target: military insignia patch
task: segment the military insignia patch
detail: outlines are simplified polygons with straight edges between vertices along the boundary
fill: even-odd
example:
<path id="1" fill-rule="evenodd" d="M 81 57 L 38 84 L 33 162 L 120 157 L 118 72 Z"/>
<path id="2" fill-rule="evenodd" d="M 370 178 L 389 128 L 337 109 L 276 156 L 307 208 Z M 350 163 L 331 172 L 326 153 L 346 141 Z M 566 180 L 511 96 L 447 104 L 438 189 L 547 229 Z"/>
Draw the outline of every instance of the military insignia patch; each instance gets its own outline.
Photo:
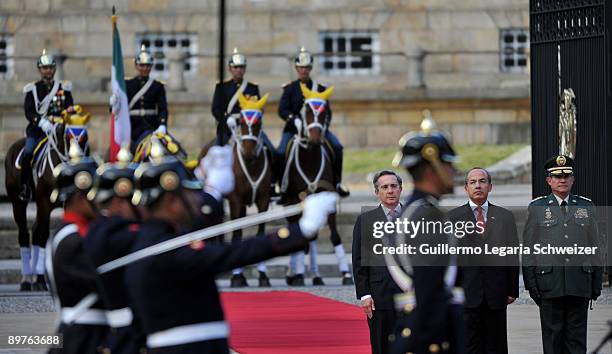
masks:
<path id="1" fill-rule="evenodd" d="M 575 215 L 574 215 L 576 219 L 589 218 L 587 209 L 583 208 L 578 208 L 575 213 Z"/>
<path id="2" fill-rule="evenodd" d="M 178 188 L 179 180 L 178 176 L 175 172 L 171 171 L 166 171 L 161 175 L 160 180 L 160 185 L 164 190 L 168 191 L 172 191 L 177 189 Z"/>
<path id="3" fill-rule="evenodd" d="M 552 213 L 549 206 L 545 210 L 545 216 L 544 214 L 545 219 L 552 219 Z"/>
<path id="4" fill-rule="evenodd" d="M 91 187 L 93 181 L 92 177 L 90 173 L 85 171 L 80 171 L 82 172 L 77 173 L 75 177 L 74 182 L 76 187 L 81 190 L 85 190 Z"/>
<path id="5" fill-rule="evenodd" d="M 565 166 L 565 165 L 567 161 L 565 157 L 566 156 L 558 156 L 556 160 L 557 165 L 560 166 Z"/>

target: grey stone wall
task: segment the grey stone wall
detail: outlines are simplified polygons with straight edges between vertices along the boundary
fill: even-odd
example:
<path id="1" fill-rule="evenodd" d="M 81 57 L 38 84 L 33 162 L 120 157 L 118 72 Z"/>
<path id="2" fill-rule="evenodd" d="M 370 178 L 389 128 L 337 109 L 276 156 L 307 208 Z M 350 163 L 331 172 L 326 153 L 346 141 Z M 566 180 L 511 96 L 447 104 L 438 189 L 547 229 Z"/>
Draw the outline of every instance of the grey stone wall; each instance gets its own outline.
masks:
<path id="1" fill-rule="evenodd" d="M 529 75 L 500 73 L 499 44 L 500 28 L 528 28 L 528 4 L 526 0 L 481 0 L 459 1 L 435 0 L 353 0 L 323 1 L 227 0 L 227 49 L 237 47 L 249 57 L 247 78 L 260 84 L 261 91 L 272 93 L 266 123 L 274 124 L 271 136 L 277 136 L 280 121 L 275 117 L 275 105 L 280 97 L 282 84 L 295 78 L 291 58 L 302 44 L 314 52 L 319 51 L 318 32 L 322 30 L 377 30 L 380 38 L 381 67 L 380 74 L 348 77 L 321 75 L 316 64 L 313 74 L 320 82 L 337 86 L 333 97 L 336 129 L 348 146 L 377 146 L 416 126 L 422 108 L 434 108 L 434 118 L 442 120 L 449 130 L 468 142 L 481 143 L 528 141 L 529 109 L 527 99 L 529 92 Z M 127 76 L 134 74 L 132 57 L 136 50 L 135 35 L 142 32 L 192 32 L 197 34 L 199 63 L 196 75 L 185 76 L 185 91 L 169 93 L 173 131 L 191 141 L 186 145 L 196 147 L 195 141 L 213 137 L 213 124 L 209 106 L 216 78 L 217 22 L 217 0 L 1 0 L 0 5 L 0 33 L 12 34 L 15 51 L 15 71 L 12 78 L 0 81 L 0 112 L 1 118 L 0 152 L 6 151 L 7 142 L 20 135 L 25 122 L 21 110 L 23 85 L 38 78 L 34 62 L 43 48 L 65 54 L 64 70 L 66 78 L 74 82 L 76 99 L 95 112 L 94 126 L 101 143 L 106 125 L 96 123 L 109 118 L 104 106 L 107 102 L 111 60 L 111 5 L 117 6 Z M 465 102 L 457 107 L 456 101 Z"/>

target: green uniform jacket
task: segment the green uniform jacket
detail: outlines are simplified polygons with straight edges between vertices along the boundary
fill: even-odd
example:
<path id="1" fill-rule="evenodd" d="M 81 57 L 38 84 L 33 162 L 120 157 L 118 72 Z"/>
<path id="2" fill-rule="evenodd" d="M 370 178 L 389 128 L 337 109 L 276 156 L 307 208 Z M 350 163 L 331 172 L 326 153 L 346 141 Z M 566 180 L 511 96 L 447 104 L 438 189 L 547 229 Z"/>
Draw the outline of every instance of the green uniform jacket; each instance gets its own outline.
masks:
<path id="1" fill-rule="evenodd" d="M 565 216 L 552 192 L 549 196 L 537 198 L 531 202 L 528 209 L 528 216 L 523 236 L 523 245 L 530 248 L 531 254 L 523 254 L 523 276 L 526 289 L 537 288 L 544 299 L 566 296 L 575 296 L 589 298 L 600 294 L 602 286 L 601 250 L 593 203 L 589 199 L 579 196 L 570 194 L 568 200 L 568 210 Z M 590 247 L 597 246 L 595 255 L 579 254 L 533 254 L 538 245 L 543 246 L 550 245 L 554 247 Z"/>

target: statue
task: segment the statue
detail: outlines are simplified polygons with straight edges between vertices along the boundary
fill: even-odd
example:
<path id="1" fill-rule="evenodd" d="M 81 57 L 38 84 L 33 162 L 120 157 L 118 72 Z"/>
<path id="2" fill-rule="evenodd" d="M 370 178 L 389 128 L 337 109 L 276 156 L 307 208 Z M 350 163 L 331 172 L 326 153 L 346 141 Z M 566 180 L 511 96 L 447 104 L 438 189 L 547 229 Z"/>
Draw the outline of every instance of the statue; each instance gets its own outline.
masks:
<path id="1" fill-rule="evenodd" d="M 568 88 L 563 90 L 560 98 L 559 111 L 559 141 L 560 145 L 559 154 L 568 156 L 575 159 L 576 147 L 576 133 L 577 125 L 576 116 L 575 95 L 572 89 Z"/>

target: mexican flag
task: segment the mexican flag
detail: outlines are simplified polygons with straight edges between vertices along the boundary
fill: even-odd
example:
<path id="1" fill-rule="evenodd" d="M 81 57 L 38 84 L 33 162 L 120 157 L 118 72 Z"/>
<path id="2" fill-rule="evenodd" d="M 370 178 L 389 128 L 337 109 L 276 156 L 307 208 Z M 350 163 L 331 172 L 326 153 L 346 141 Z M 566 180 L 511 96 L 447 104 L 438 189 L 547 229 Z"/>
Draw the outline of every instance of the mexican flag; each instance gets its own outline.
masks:
<path id="1" fill-rule="evenodd" d="M 127 146 L 130 142 L 131 131 L 128 102 L 126 87 L 124 76 L 123 58 L 122 53 L 120 35 L 117 26 L 117 16 L 113 14 L 112 18 L 113 34 L 113 54 L 112 61 L 111 84 L 112 90 L 111 107 L 110 147 L 109 162 L 115 162 L 119 150 L 123 144 Z"/>

